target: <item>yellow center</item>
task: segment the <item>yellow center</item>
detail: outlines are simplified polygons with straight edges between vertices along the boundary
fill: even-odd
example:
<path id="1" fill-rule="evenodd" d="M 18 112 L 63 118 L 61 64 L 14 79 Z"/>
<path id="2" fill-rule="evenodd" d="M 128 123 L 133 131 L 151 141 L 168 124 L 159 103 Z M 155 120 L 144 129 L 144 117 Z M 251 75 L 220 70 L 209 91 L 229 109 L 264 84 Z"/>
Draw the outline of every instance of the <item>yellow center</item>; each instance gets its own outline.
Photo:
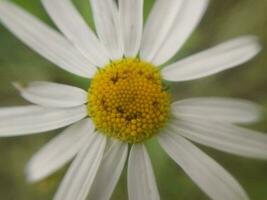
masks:
<path id="1" fill-rule="evenodd" d="M 112 63 L 99 70 L 93 79 L 90 86 L 88 96 L 88 112 L 96 127 L 101 132 L 107 135 L 126 142 L 135 143 L 141 142 L 158 133 L 160 129 L 164 126 L 169 116 L 170 102 L 170 95 L 166 90 L 162 81 L 160 71 L 150 63 L 144 62 L 137 59 L 132 59 L 126 58 Z"/>

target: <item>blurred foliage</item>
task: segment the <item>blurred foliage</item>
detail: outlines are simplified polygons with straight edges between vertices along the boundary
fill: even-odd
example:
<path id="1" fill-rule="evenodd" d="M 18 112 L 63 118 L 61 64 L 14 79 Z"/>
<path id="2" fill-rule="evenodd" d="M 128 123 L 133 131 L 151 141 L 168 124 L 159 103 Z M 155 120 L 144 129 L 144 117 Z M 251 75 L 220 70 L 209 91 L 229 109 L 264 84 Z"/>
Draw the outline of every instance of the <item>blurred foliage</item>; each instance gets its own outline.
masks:
<path id="1" fill-rule="evenodd" d="M 234 97 L 250 99 L 264 106 L 263 120 L 250 128 L 267 132 L 267 56 L 267 0 L 258 0 L 254 1 L 248 0 L 211 0 L 209 8 L 200 25 L 190 38 L 185 46 L 174 59 L 175 60 L 209 47 L 228 39 L 245 34 L 251 34 L 259 36 L 264 50 L 254 59 L 241 67 L 229 70 L 214 76 L 192 82 L 180 83 L 174 86 L 175 99 L 179 99 L 197 96 L 213 96 Z M 72 75 L 59 69 L 35 53 L 24 45 L 4 28 L 0 25 L 0 106 L 21 105 L 26 104 L 11 85 L 12 81 L 28 82 L 35 80 L 46 80 L 75 85 L 84 88 L 88 87 L 89 81 Z M 33 185 L 26 183 L 24 175 L 24 167 L 33 153 L 60 131 L 25 137 L 0 138 L 0 200 L 44 200 L 51 199 L 67 168 L 63 169 L 59 172 L 43 181 Z M 187 200 L 204 200 L 208 199 L 174 162 L 170 160 L 156 142 L 152 139 L 148 144 L 162 200 L 172 200 L 176 199 Z M 267 162 L 241 158 L 216 151 L 204 147 L 200 147 L 219 162 L 237 178 L 248 192 L 252 200 L 267 200 Z M 13 0 L 52 26 L 54 26 L 42 7 L 39 0 Z M 126 169 L 113 196 L 113 200 L 127 200 Z M 88 0 L 75 0 L 75 3 L 90 26 L 94 27 Z M 146 18 L 154 1 L 150 0 L 145 0 L 145 16 Z"/>

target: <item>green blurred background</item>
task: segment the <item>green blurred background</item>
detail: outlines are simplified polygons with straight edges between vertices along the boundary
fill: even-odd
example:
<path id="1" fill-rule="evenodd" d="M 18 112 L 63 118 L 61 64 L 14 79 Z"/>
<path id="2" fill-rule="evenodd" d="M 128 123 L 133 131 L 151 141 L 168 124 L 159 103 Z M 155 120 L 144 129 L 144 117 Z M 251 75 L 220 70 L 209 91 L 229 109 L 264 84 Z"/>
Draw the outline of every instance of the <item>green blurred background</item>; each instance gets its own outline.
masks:
<path id="1" fill-rule="evenodd" d="M 246 34 L 253 34 L 259 37 L 264 48 L 260 55 L 246 64 L 211 77 L 187 83 L 181 83 L 174 86 L 175 94 L 175 99 L 198 96 L 211 96 L 238 97 L 252 100 L 262 105 L 264 109 L 262 121 L 250 127 L 258 130 L 267 132 L 267 19 L 267 0 L 211 0 L 209 8 L 202 22 L 182 50 L 174 59 L 175 60 L 231 38 Z M 18 94 L 11 85 L 12 81 L 28 82 L 35 80 L 46 80 L 75 85 L 87 89 L 89 81 L 72 75 L 59 69 L 29 49 L 7 31 L 4 27 L 0 26 L 0 106 L 22 105 L 26 103 Z M 32 154 L 60 131 L 43 134 L 39 134 L 31 136 L 7 138 L 0 138 L 0 200 L 46 200 L 51 199 L 57 187 L 67 168 L 63 169 L 45 180 L 36 184 L 29 184 L 25 181 L 24 172 L 24 167 Z M 154 140 L 147 142 L 152 160 L 162 200 L 204 200 L 208 199 L 174 162 L 170 160 Z M 218 161 L 236 177 L 248 192 L 252 200 L 267 200 L 267 162 L 241 158 L 206 148 L 201 146 L 201 148 Z M 54 26 L 42 7 L 39 0 L 16 0 L 16 2 L 52 26 Z M 124 172 L 113 196 L 114 200 L 127 200 L 126 172 Z M 94 26 L 91 15 L 88 0 L 74 0 L 75 4 L 92 27 Z M 153 4 L 154 0 L 145 0 L 145 18 Z"/>

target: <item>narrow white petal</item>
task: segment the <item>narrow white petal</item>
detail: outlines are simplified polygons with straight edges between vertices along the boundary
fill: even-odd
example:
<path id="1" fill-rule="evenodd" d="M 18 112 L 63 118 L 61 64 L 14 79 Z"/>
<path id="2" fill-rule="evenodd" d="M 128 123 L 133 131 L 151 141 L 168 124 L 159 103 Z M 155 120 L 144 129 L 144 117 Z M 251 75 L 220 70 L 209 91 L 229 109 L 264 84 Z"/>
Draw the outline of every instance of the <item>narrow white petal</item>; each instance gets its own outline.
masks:
<path id="1" fill-rule="evenodd" d="M 89 135 L 86 141 L 86 145 L 84 147 L 79 153 L 71 165 L 60 186 L 53 200 L 85 200 L 87 196 L 99 168 L 103 155 L 105 147 L 106 142 L 106 138 L 99 133 L 94 133 Z"/>
<path id="2" fill-rule="evenodd" d="M 171 109 L 174 116 L 178 118 L 185 119 L 199 119 L 215 121 L 219 121 L 234 123 L 247 123 L 254 122 L 258 120 L 262 110 L 260 106 L 249 101 L 238 99 L 225 98 L 211 97 L 206 98 L 194 98 L 178 101 L 172 104 Z"/>
<path id="3" fill-rule="evenodd" d="M 171 81 L 185 81 L 197 79 L 208 76 L 239 65 L 251 59 L 258 54 L 261 48 L 256 37 L 250 36 L 246 36 L 231 40 L 197 54 L 189 57 L 170 65 L 165 67 L 162 72 L 165 79 Z"/>
<path id="4" fill-rule="evenodd" d="M 143 8 L 144 0 L 119 0 L 119 11 L 120 19 L 122 34 L 124 45 L 124 55 L 127 57 L 134 57 L 137 55 L 140 48 L 141 41 L 143 28 Z"/>
<path id="5" fill-rule="evenodd" d="M 87 118 L 71 126 L 65 130 L 63 132 L 53 139 L 46 145 L 34 155 L 27 165 L 26 170 L 27 179 L 31 182 L 35 182 L 40 180 L 50 175 L 62 167 L 71 160 L 86 143 L 86 139 L 88 134 L 92 134 L 94 130 L 94 126 L 92 122 Z"/>
<path id="6" fill-rule="evenodd" d="M 86 106 L 72 107 L 74 108 L 57 109 L 51 108 L 39 107 L 25 106 L 27 107 L 5 108 L 0 110 L 0 137 L 11 136 L 15 136 L 24 135 L 43 132 L 52 130 L 64 127 L 82 119 L 87 115 L 87 110 Z M 19 111 L 16 113 L 16 109 Z"/>
<path id="7" fill-rule="evenodd" d="M 73 42 L 76 47 L 81 50 L 81 51 L 94 65 L 101 66 L 106 65 L 109 61 L 107 56 L 107 52 L 93 32 L 89 27 L 73 5 L 71 0 L 41 0 L 46 9 L 49 14 L 56 24 L 69 40 Z"/>
<path id="8" fill-rule="evenodd" d="M 14 34 L 21 40 L 30 47 L 44 57 L 60 67 L 61 68 L 77 75 L 89 78 L 93 76 L 96 72 L 96 68 L 92 66 L 88 59 L 81 54 L 77 49 L 61 35 L 53 29 L 49 27 L 32 15 L 28 13 L 14 4 L 5 0 L 0 1 L 0 21 Z"/>
<path id="9" fill-rule="evenodd" d="M 5 117 L 14 116 L 23 115 L 28 113 L 41 111 L 43 109 L 39 106 L 33 105 L 28 105 L 26 106 L 21 106 L 5 107 L 0 107 L 0 122 L 3 119 L 7 118 Z"/>
<path id="10" fill-rule="evenodd" d="M 124 167 L 127 156 L 128 150 L 128 144 L 115 141 L 105 153 L 96 177 L 89 194 L 89 199 L 105 200 L 109 200 L 115 188 Z"/>
<path id="11" fill-rule="evenodd" d="M 156 4 L 149 20 L 145 31 L 144 42 L 144 46 L 141 50 L 141 57 L 146 60 L 150 61 L 157 65 L 160 65 L 164 63 L 174 56 L 177 51 L 181 48 L 198 24 L 206 10 L 208 4 L 208 0 L 172 0 L 167 2 L 163 0 L 158 0 Z M 148 39 L 152 34 L 156 34 L 152 39 Z M 151 53 L 143 53 L 146 51 L 150 51 L 151 49 Z M 159 25 L 154 25 L 155 23 L 159 23 Z M 170 5 L 163 5 L 164 3 Z"/>
<path id="12" fill-rule="evenodd" d="M 173 132 L 177 133 L 195 142 L 212 147 L 213 148 L 233 154 L 241 156 L 254 158 L 261 159 L 267 159 L 267 134 L 254 131 L 229 124 L 215 123 L 211 121 L 198 121 L 192 120 L 188 121 L 174 120 L 170 128 Z"/>
<path id="13" fill-rule="evenodd" d="M 129 158 L 128 167 L 128 190 L 129 200 L 159 200 L 160 198 L 155 179 L 150 159 L 145 147 L 143 144 L 134 144 L 131 149 Z"/>
<path id="14" fill-rule="evenodd" d="M 42 81 L 34 82 L 29 83 L 26 87 L 17 83 L 14 84 L 16 88 L 20 91 L 22 97 L 32 103 L 44 106 L 53 107 L 73 107 L 81 105 L 87 102 L 87 92 L 79 88 L 62 84 L 55 83 Z"/>
<path id="15" fill-rule="evenodd" d="M 144 32 L 141 45 L 140 54 L 141 58 L 148 61 L 152 61 L 157 51 L 159 50 L 163 43 L 169 35 L 169 33 L 172 27 L 175 22 L 181 8 L 183 4 L 183 0 L 169 0 L 167 3 L 166 0 L 157 0 L 154 4 L 150 13 L 147 21 L 145 25 Z"/>
<path id="16" fill-rule="evenodd" d="M 100 40 L 106 47 L 110 55 L 109 55 L 111 59 L 116 60 L 122 58 L 123 54 L 123 48 L 121 32 L 120 24 L 119 19 L 119 12 L 114 0 L 90 0 L 96 27 L 96 30 Z"/>
<path id="17" fill-rule="evenodd" d="M 249 199 L 246 193 L 235 179 L 222 167 L 215 161 L 191 143 L 182 137 L 181 136 L 172 134 L 169 130 L 166 130 L 165 134 L 161 134 L 159 137 L 159 141 L 161 145 L 169 155 L 186 173 L 190 177 L 211 199 L 222 200 L 247 200 Z"/>

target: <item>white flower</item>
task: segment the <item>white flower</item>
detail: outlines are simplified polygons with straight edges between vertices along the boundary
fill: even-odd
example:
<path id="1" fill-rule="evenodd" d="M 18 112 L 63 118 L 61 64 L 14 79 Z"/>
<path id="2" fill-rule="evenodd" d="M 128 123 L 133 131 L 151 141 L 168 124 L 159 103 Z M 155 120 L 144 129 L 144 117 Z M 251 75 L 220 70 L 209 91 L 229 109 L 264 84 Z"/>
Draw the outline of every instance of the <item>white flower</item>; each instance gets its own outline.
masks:
<path id="1" fill-rule="evenodd" d="M 0 137 L 15 136 L 44 132 L 71 125 L 64 131 L 33 156 L 27 167 L 27 176 L 30 181 L 38 181 L 50 175 L 75 157 L 54 198 L 56 200 L 83 200 L 89 195 L 90 199 L 104 200 L 110 198 L 123 169 L 128 155 L 128 142 L 132 143 L 128 161 L 128 191 L 130 200 L 155 200 L 160 199 L 149 156 L 143 142 L 151 136 L 156 137 L 163 148 L 169 155 L 211 199 L 222 200 L 245 200 L 249 198 L 238 182 L 226 171 L 211 158 L 193 144 L 189 140 L 220 150 L 242 156 L 267 160 L 267 138 L 265 134 L 239 127 L 237 124 L 256 122 L 260 113 L 259 106 L 244 100 L 219 98 L 193 98 L 175 102 L 170 105 L 168 94 L 155 66 L 159 66 L 167 62 L 180 49 L 199 22 L 208 4 L 208 0 L 156 0 L 143 32 L 143 0 L 119 0 L 118 5 L 112 0 L 91 0 L 97 35 L 90 29 L 69 0 L 42 0 L 44 7 L 62 33 L 55 31 L 27 12 L 10 2 L 3 0 L 0 3 L 0 21 L 13 33 L 31 48 L 61 68 L 79 76 L 93 79 L 89 92 L 70 86 L 47 82 L 33 82 L 25 86 L 14 84 L 23 97 L 34 105 L 5 108 L 0 108 Z M 256 37 L 244 36 L 219 45 L 164 67 L 161 72 L 163 78 L 167 81 L 186 81 L 205 77 L 241 64 L 255 56 L 261 50 Z"/>

